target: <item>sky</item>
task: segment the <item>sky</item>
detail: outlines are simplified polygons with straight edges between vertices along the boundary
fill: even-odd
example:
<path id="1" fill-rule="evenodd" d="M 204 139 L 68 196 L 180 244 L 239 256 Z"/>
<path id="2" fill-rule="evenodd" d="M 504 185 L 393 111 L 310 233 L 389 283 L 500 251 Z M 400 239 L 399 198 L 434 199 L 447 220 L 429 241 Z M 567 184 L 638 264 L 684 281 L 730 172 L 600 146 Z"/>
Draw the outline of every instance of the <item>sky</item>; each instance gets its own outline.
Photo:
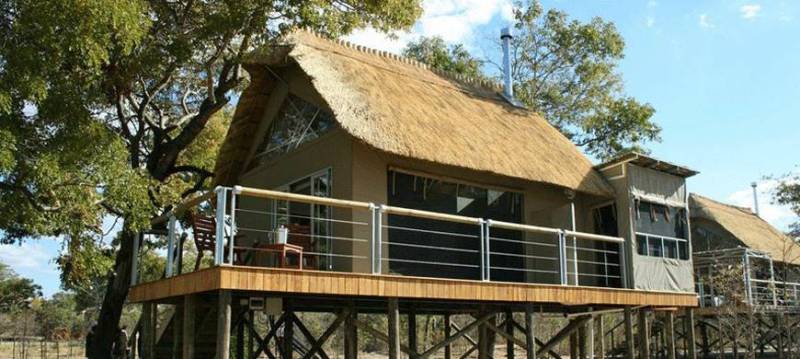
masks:
<path id="1" fill-rule="evenodd" d="M 762 218 L 783 230 L 795 219 L 787 208 L 772 204 L 770 192 L 777 183 L 767 177 L 800 170 L 800 117 L 800 42 L 795 38 L 800 32 L 800 2 L 784 1 L 696 1 L 552 0 L 541 2 L 545 9 L 555 8 L 566 12 L 574 19 L 585 21 L 597 16 L 615 23 L 626 42 L 625 57 L 618 68 L 624 79 L 627 94 L 652 105 L 657 111 L 653 119 L 663 128 L 661 143 L 649 144 L 653 157 L 687 166 L 701 173 L 688 181 L 689 190 L 725 202 L 748 207 L 753 205 L 750 182 L 758 182 Z M 370 47 L 397 53 L 410 41 L 421 36 L 439 36 L 449 43 L 463 43 L 477 58 L 498 57 L 493 45 L 502 27 L 511 25 L 511 0 L 423 0 L 424 14 L 410 31 L 396 33 L 393 39 L 369 29 L 359 31 L 348 37 L 350 41 Z M 59 242 L 49 239 L 28 242 L 22 246 L 0 246 L 0 260 L 10 265 L 20 274 L 42 284 L 46 297 L 59 290 L 58 271 L 52 260 L 60 250 Z"/>

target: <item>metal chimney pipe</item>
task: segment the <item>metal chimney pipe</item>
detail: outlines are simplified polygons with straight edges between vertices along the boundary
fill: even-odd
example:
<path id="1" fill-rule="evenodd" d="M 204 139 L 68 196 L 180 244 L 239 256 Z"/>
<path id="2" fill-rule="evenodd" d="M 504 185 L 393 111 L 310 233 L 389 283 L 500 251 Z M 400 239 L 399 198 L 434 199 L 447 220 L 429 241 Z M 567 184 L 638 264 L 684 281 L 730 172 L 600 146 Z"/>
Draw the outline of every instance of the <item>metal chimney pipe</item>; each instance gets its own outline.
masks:
<path id="1" fill-rule="evenodd" d="M 503 69 L 504 87 L 503 92 L 507 99 L 513 99 L 513 86 L 511 70 L 510 42 L 513 38 L 510 27 L 506 27 L 501 30 L 501 38 L 503 50 Z"/>
<path id="2" fill-rule="evenodd" d="M 751 185 L 753 192 L 754 210 L 756 215 L 760 217 L 759 203 L 758 201 L 757 184 L 756 182 L 752 182 Z"/>

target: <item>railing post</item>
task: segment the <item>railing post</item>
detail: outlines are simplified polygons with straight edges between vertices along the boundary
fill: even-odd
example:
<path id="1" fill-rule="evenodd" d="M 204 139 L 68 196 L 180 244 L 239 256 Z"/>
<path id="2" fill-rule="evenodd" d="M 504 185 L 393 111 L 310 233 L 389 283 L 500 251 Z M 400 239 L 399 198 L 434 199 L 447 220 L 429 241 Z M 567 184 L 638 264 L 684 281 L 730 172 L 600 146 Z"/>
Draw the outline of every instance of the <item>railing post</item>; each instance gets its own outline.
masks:
<path id="1" fill-rule="evenodd" d="M 744 281 L 746 293 L 745 292 L 749 304 L 754 305 L 753 301 L 751 281 L 750 274 L 750 264 L 749 253 L 746 249 L 744 252 L 744 277 L 745 275 Z"/>
<path id="2" fill-rule="evenodd" d="M 491 220 L 482 220 L 481 225 L 483 233 L 483 239 L 485 242 L 485 269 L 484 280 L 489 281 L 491 280 L 491 254 L 490 239 L 491 231 L 490 233 Z"/>
<path id="3" fill-rule="evenodd" d="M 236 219 L 237 195 L 240 194 L 242 189 L 241 186 L 234 186 L 231 192 L 230 221 L 230 234 L 228 250 L 229 263 L 232 265 L 234 264 L 235 244 L 235 240 L 238 229 Z"/>
<path id="4" fill-rule="evenodd" d="M 559 267 L 560 279 L 561 285 L 567 285 L 568 283 L 567 269 L 566 246 L 566 239 L 564 231 L 560 230 L 558 233 L 558 243 Z"/>
<path id="5" fill-rule="evenodd" d="M 132 257 L 131 279 L 131 286 L 136 285 L 138 280 L 138 262 L 139 250 L 140 242 L 142 238 L 142 233 L 137 233 L 134 237 Z"/>
<path id="6" fill-rule="evenodd" d="M 619 244 L 619 264 L 620 272 L 621 286 L 624 288 L 628 288 L 627 269 L 627 261 L 625 248 L 628 243 L 624 241 Z"/>
<path id="7" fill-rule="evenodd" d="M 486 281 L 486 269 L 487 265 L 486 260 L 486 255 L 487 251 L 485 238 L 484 221 L 481 219 L 479 223 L 480 229 L 479 242 L 480 240 L 480 278 L 482 281 Z"/>
<path id="8" fill-rule="evenodd" d="M 371 217 L 370 223 L 371 227 L 370 250 L 370 256 L 371 274 L 381 274 L 381 255 L 380 251 L 382 231 L 382 214 L 381 207 L 374 204 L 375 203 L 370 203 L 369 205 Z"/>
<path id="9" fill-rule="evenodd" d="M 166 275 L 167 279 L 168 278 L 173 276 L 173 268 L 175 256 L 174 257 L 175 247 L 175 243 L 176 221 L 174 214 L 169 215 L 167 231 L 168 229 L 167 252 Z"/>
<path id="10" fill-rule="evenodd" d="M 215 189 L 217 195 L 216 212 L 216 240 L 214 264 L 216 266 L 220 266 L 223 262 L 224 253 L 225 221 L 226 195 L 226 188 L 220 186 Z"/>
<path id="11" fill-rule="evenodd" d="M 777 306 L 778 302 L 777 297 L 777 290 L 775 282 L 774 267 L 772 258 L 770 256 L 769 260 L 770 278 L 770 284 L 772 293 L 773 305 L 773 306 Z"/>

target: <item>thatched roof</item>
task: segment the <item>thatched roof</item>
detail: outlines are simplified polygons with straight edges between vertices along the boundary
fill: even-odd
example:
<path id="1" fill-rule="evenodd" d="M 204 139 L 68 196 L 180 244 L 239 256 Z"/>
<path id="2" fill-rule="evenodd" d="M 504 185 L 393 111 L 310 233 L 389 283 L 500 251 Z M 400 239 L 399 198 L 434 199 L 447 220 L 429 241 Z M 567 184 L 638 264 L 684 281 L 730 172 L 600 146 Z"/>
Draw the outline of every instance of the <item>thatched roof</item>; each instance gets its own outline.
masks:
<path id="1" fill-rule="evenodd" d="M 310 78 L 315 89 L 327 103 L 342 129 L 355 138 L 378 150 L 408 158 L 464 168 L 519 179 L 550 184 L 597 195 L 610 195 L 613 190 L 593 167 L 589 159 L 556 129 L 534 112 L 512 106 L 499 95 L 501 89 L 493 84 L 449 76 L 412 60 L 340 41 L 328 40 L 307 31 L 297 31 L 285 38 L 285 43 L 264 49 L 253 56 L 245 68 L 259 77 L 242 96 L 231 130 L 244 138 L 251 136 L 260 106 L 264 101 L 264 92 L 256 87 L 264 85 L 263 69 L 297 64 Z M 230 132 L 217 163 L 217 183 L 235 180 L 241 165 L 230 165 L 238 156 L 233 149 L 239 141 Z M 245 126 L 245 130 L 236 130 L 237 126 Z"/>
<path id="2" fill-rule="evenodd" d="M 697 218 L 715 222 L 750 249 L 766 253 L 774 260 L 794 264 L 800 264 L 800 246 L 789 237 L 752 212 L 749 208 L 740 207 L 726 204 L 695 194 L 690 194 L 690 201 L 691 216 L 693 220 Z"/>

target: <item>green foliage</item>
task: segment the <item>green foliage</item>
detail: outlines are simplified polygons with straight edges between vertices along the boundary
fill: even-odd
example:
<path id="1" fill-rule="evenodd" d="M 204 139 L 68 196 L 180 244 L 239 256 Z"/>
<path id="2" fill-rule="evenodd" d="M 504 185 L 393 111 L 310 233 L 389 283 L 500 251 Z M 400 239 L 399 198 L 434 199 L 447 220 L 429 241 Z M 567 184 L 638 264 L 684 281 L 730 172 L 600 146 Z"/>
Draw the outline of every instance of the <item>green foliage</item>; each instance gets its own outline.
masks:
<path id="1" fill-rule="evenodd" d="M 790 225 L 790 234 L 800 240 L 800 173 L 795 172 L 790 174 L 785 175 L 779 179 L 779 183 L 775 191 L 775 202 L 779 204 L 788 206 L 795 214 L 799 218 L 796 222 Z"/>
<path id="2" fill-rule="evenodd" d="M 100 244 L 102 219 L 119 216 L 127 233 L 148 229 L 152 218 L 170 208 L 183 197 L 209 186 L 216 154 L 230 120 L 230 113 L 223 112 L 232 94 L 243 86 L 245 78 L 239 65 L 243 54 L 296 27 L 310 27 L 335 38 L 365 25 L 384 30 L 410 27 L 421 12 L 418 1 L 361 1 L 294 0 L 279 2 L 260 0 L 213 1 L 120 0 L 10 0 L 2 4 L 0 56 L 0 240 L 7 243 L 45 236 L 64 236 L 69 253 L 61 263 L 76 285 L 111 269 Z"/>
<path id="3" fill-rule="evenodd" d="M 576 20 L 570 20 L 566 13 L 552 9 L 544 12 L 537 0 L 526 4 L 517 3 L 514 12 L 516 22 L 512 53 L 513 58 L 512 75 L 515 81 L 514 93 L 526 105 L 539 112 L 569 138 L 588 153 L 604 159 L 629 150 L 642 150 L 642 143 L 659 139 L 660 128 L 650 120 L 655 110 L 648 104 L 644 104 L 624 95 L 622 79 L 617 72 L 618 63 L 624 56 L 624 41 L 613 23 L 596 18 L 584 23 Z"/>
<path id="4" fill-rule="evenodd" d="M 460 44 L 448 46 L 441 37 L 421 37 L 420 39 L 411 42 L 403 49 L 402 54 L 407 57 L 412 58 L 436 68 L 450 72 L 475 78 L 484 77 L 481 71 L 482 61 L 475 58 Z"/>
<path id="5" fill-rule="evenodd" d="M 41 296 L 41 287 L 33 282 L 31 279 L 20 277 L 4 263 L 0 263 L 0 313 L 7 313 L 15 310 L 19 310 L 27 307 L 31 300 Z"/>
<path id="6" fill-rule="evenodd" d="M 88 324 L 77 308 L 76 299 L 76 294 L 65 292 L 55 293 L 52 298 L 41 302 L 34 310 L 42 336 L 49 340 L 69 338 L 74 336 L 75 334 L 84 332 Z"/>

